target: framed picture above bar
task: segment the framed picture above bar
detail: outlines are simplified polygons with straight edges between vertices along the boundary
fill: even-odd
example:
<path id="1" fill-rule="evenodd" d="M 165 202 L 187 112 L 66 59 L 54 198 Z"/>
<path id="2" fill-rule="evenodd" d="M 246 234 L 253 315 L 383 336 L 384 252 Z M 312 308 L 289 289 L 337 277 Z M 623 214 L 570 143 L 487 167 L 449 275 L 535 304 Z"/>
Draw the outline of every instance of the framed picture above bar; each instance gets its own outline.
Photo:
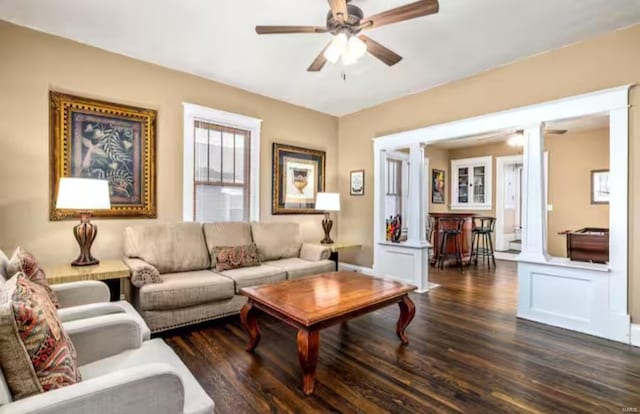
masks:
<path id="1" fill-rule="evenodd" d="M 365 193 L 365 170 L 355 170 L 350 172 L 350 196 L 363 196 Z"/>
<path id="2" fill-rule="evenodd" d="M 128 106 L 85 98 L 51 91 L 50 99 L 50 220 L 61 220 L 76 217 L 78 212 L 55 209 L 59 181 L 61 177 L 72 177 L 91 178 L 108 180 L 109 184 L 111 210 L 97 210 L 91 214 L 96 217 L 118 217 L 153 218 L 157 217 L 156 200 L 155 141 L 157 112 L 153 110 Z"/>
<path id="3" fill-rule="evenodd" d="M 609 176 L 609 170 L 591 170 L 591 204 L 608 204 L 610 199 Z"/>
<path id="4" fill-rule="evenodd" d="M 432 169 L 432 200 L 431 200 L 433 204 L 445 204 L 445 171 L 438 169 Z"/>
<path id="5" fill-rule="evenodd" d="M 315 210 L 315 201 L 317 193 L 325 191 L 326 161 L 326 152 L 275 143 L 273 143 L 273 161 L 272 206 L 272 214 L 320 214 L 324 212 Z"/>

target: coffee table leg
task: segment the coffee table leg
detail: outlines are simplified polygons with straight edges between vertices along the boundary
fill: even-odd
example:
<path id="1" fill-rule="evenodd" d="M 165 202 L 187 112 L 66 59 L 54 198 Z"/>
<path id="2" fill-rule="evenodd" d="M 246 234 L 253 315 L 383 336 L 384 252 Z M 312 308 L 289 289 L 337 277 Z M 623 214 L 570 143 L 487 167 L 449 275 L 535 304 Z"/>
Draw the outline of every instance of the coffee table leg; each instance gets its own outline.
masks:
<path id="1" fill-rule="evenodd" d="M 398 336 L 404 344 L 408 344 L 409 342 L 408 338 L 405 333 L 406 328 L 413 319 L 415 315 L 415 306 L 411 299 L 410 299 L 408 295 L 403 295 L 399 303 L 400 311 L 400 315 L 396 327 L 396 332 Z"/>
<path id="2" fill-rule="evenodd" d="M 253 308 L 253 303 L 250 299 L 243 307 L 240 314 L 242 323 L 245 330 L 249 333 L 250 341 L 246 349 L 248 352 L 252 352 L 256 348 L 260 341 L 261 337 L 261 333 L 255 316 L 255 312 L 251 312 Z"/>
<path id="3" fill-rule="evenodd" d="M 318 360 L 319 344 L 319 331 L 315 330 L 309 331 L 300 329 L 297 335 L 298 356 L 303 375 L 303 391 L 305 395 L 309 395 L 313 393 L 315 384 L 315 374 Z"/>

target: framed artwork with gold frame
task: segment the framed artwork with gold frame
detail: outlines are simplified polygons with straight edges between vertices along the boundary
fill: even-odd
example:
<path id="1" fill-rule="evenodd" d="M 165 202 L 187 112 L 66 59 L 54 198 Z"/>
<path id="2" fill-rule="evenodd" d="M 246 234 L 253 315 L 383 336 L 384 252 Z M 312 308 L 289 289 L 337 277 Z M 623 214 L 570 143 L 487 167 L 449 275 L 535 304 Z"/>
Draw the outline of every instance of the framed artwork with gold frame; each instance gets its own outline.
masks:
<path id="1" fill-rule="evenodd" d="M 155 143 L 157 111 L 96 100 L 50 91 L 50 220 L 60 220 L 77 218 L 77 212 L 55 209 L 59 181 L 61 177 L 79 177 L 109 180 L 111 210 L 91 212 L 93 217 L 150 218 L 157 218 L 156 197 Z"/>
<path id="2" fill-rule="evenodd" d="M 318 192 L 324 192 L 326 175 L 326 153 L 322 151 L 274 143 L 273 148 L 273 159 L 272 214 L 276 215 L 283 214 L 322 214 L 323 212 L 315 210 L 315 200 Z"/>

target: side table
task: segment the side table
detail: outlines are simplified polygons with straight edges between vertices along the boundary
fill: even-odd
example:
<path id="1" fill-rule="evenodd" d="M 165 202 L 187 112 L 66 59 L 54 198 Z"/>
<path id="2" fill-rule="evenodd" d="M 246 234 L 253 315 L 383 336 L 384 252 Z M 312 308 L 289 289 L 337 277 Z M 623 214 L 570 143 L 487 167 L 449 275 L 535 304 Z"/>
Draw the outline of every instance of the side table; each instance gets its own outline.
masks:
<path id="1" fill-rule="evenodd" d="M 341 242 L 335 242 L 332 244 L 318 244 L 321 246 L 330 249 L 331 253 L 329 259 L 330 260 L 334 261 L 335 265 L 335 270 L 338 271 L 339 257 L 339 252 L 343 250 L 358 248 L 362 245 L 357 243 Z"/>
<path id="2" fill-rule="evenodd" d="M 112 300 L 123 299 L 130 301 L 130 268 L 121 260 L 102 260 L 98 265 L 76 267 L 69 264 L 56 264 L 43 266 L 49 284 L 57 284 L 80 281 L 93 280 L 106 281 L 119 280 L 119 298 L 115 298 L 112 289 Z"/>

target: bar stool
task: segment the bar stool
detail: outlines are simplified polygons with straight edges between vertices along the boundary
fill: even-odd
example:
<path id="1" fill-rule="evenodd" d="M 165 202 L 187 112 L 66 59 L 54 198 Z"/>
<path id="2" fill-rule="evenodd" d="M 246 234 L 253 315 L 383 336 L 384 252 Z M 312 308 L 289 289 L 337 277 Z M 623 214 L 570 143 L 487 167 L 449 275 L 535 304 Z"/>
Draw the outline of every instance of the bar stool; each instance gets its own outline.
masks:
<path id="1" fill-rule="evenodd" d="M 472 235 L 471 256 L 474 260 L 474 264 L 478 265 L 478 257 L 485 258 L 488 266 L 490 268 L 492 262 L 495 269 L 496 264 L 492 239 L 492 235 L 495 227 L 495 217 L 474 217 L 472 220 Z"/>
<path id="2" fill-rule="evenodd" d="M 465 222 L 465 218 L 453 218 L 446 217 L 442 218 L 438 218 L 438 231 L 440 241 L 437 258 L 437 268 L 444 269 L 445 260 L 449 257 L 454 257 L 461 271 L 463 271 L 462 252 L 462 241 L 463 227 Z M 449 241 L 453 237 L 454 252 L 450 253 L 448 251 Z"/>
<path id="3" fill-rule="evenodd" d="M 436 222 L 435 224 L 436 220 L 433 216 L 427 216 L 426 241 L 427 240 L 432 246 L 429 250 L 429 260 L 431 261 L 434 250 L 434 246 L 435 242 L 434 237 Z"/>

